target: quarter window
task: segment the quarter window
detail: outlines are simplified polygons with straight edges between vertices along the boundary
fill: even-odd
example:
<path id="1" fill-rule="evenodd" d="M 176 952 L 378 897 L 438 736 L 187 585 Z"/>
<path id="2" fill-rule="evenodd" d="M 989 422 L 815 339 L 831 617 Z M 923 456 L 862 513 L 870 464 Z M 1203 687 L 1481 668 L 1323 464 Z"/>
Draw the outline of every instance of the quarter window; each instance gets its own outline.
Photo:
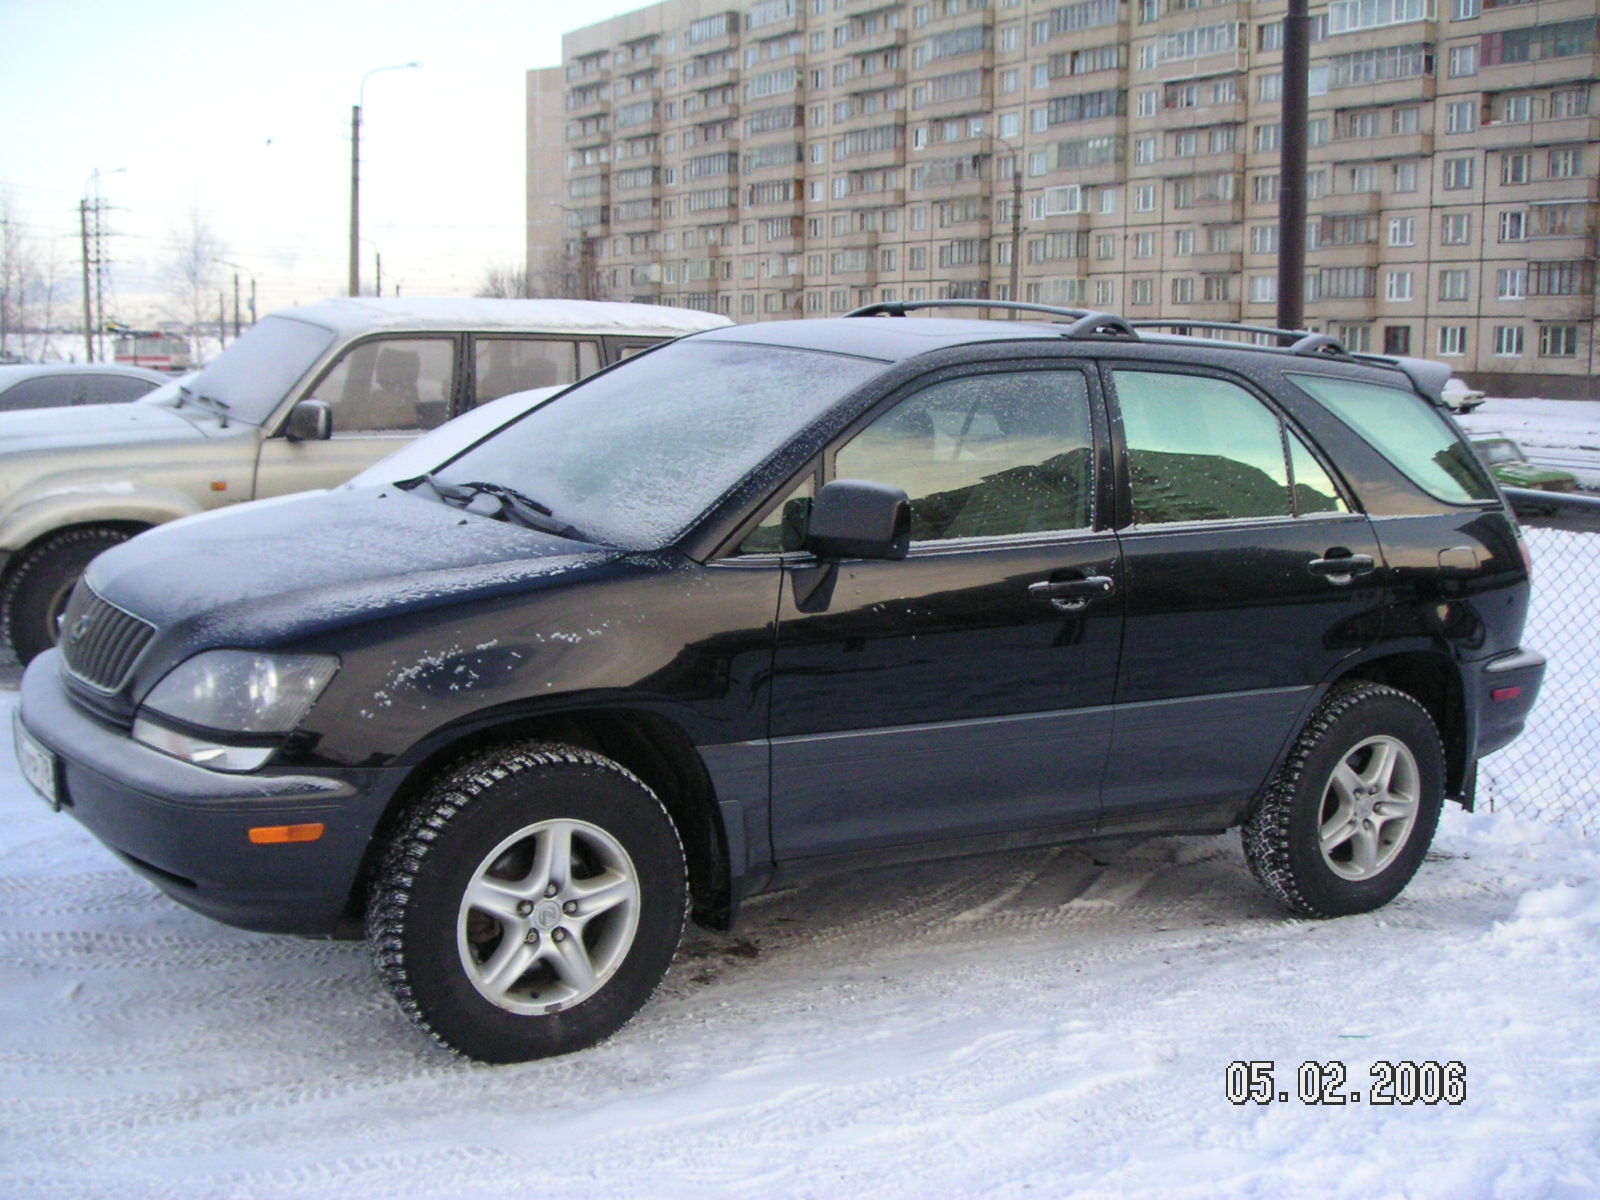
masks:
<path id="1" fill-rule="evenodd" d="M 488 338 L 479 336 L 474 343 L 475 373 L 474 406 L 512 393 L 542 387 L 569 384 L 599 370 L 599 353 L 594 342 L 563 339 Z"/>
<path id="2" fill-rule="evenodd" d="M 1400 389 L 1341 379 L 1297 374 L 1290 376 L 1296 385 L 1341 419 L 1407 477 L 1434 496 L 1447 502 L 1462 503 L 1493 499 L 1496 495 L 1476 455 L 1444 418 L 1417 395 Z"/>
<path id="3" fill-rule="evenodd" d="M 975 375 L 939 382 L 896 404 L 837 452 L 836 477 L 866 479 L 904 488 L 911 501 L 913 543 L 1086 529 L 1092 517 L 1093 446 L 1086 380 L 1076 371 L 1043 370 Z"/>

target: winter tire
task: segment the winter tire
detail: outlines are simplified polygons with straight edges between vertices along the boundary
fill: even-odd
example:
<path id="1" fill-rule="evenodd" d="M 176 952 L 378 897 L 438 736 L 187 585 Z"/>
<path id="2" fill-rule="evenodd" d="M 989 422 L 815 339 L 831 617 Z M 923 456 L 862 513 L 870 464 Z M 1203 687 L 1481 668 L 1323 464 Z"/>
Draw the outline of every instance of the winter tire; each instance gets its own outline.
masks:
<path id="1" fill-rule="evenodd" d="M 6 639 L 23 665 L 58 642 L 60 622 L 71 593 L 87 567 L 98 554 L 132 536 L 128 531 L 102 527 L 85 527 L 59 533 L 27 551 L 8 576 L 0 600 Z"/>
<path id="2" fill-rule="evenodd" d="M 438 781 L 418 802 L 390 845 L 368 909 L 367 938 L 377 969 L 406 1014 L 443 1044 L 482 1062 L 517 1062 L 580 1050 L 609 1037 L 642 1008 L 671 964 L 683 927 L 687 896 L 685 859 L 674 825 L 651 790 L 619 764 L 587 750 L 545 742 L 506 746 L 466 762 Z"/>
<path id="3" fill-rule="evenodd" d="M 1387 686 L 1364 682 L 1337 687 L 1320 703 L 1242 830 L 1243 844 L 1251 869 L 1266 889 L 1291 910 L 1307 917 L 1335 917 L 1381 908 L 1402 891 L 1417 869 L 1431 841 L 1443 801 L 1444 757 L 1437 730 L 1428 713 L 1410 696 Z"/>

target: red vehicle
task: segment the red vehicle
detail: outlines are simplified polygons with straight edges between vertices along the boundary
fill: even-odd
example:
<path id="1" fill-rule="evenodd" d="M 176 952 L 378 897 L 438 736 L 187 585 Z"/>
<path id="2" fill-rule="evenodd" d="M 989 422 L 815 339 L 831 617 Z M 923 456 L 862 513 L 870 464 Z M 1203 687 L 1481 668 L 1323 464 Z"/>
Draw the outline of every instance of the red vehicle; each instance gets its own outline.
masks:
<path id="1" fill-rule="evenodd" d="M 194 365 L 188 340 L 181 335 L 156 331 L 128 331 L 118 335 L 114 343 L 114 361 L 119 364 L 169 371 L 187 371 L 193 369 Z"/>

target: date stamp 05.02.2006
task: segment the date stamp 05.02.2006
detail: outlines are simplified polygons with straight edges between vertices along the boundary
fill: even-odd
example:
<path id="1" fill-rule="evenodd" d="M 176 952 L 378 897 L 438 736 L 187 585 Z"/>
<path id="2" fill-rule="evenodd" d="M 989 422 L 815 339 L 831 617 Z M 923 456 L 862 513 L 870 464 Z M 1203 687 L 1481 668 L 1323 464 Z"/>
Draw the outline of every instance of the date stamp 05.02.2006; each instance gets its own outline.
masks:
<path id="1" fill-rule="evenodd" d="M 1286 1103 L 1294 1101 L 1310 1105 L 1463 1105 L 1466 1100 L 1466 1067 L 1461 1061 L 1375 1061 L 1371 1066 L 1367 1086 L 1351 1086 L 1347 1065 L 1336 1060 L 1301 1062 L 1296 1070 L 1293 1083 L 1278 1080 L 1276 1063 L 1270 1060 L 1229 1062 L 1225 1074 L 1225 1096 L 1234 1105 Z"/>

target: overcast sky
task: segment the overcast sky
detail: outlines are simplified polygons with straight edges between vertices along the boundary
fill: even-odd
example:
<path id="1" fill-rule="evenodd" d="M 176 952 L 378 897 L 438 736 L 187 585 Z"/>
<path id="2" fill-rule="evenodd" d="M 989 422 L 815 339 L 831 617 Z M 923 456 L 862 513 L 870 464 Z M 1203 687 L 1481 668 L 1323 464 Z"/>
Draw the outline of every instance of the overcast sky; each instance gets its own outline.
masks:
<path id="1" fill-rule="evenodd" d="M 470 294 L 490 263 L 520 264 L 524 256 L 524 72 L 559 64 L 562 33 L 646 5 L 638 0 L 469 0 L 455 5 L 399 0 L 179 0 L 0 0 L 0 192 L 9 193 L 14 213 L 73 281 L 79 273 L 78 207 L 95 171 L 110 213 L 113 296 L 130 320 L 151 314 L 139 297 L 160 291 L 174 236 L 195 210 L 204 215 L 224 245 L 223 256 L 257 278 L 260 311 L 346 292 L 351 112 L 364 74 L 372 68 L 420 59 L 422 68 L 376 73 L 366 83 L 362 149 L 363 279 L 371 285 L 374 251 L 382 253 L 385 293 L 397 281 L 408 295 Z"/>

